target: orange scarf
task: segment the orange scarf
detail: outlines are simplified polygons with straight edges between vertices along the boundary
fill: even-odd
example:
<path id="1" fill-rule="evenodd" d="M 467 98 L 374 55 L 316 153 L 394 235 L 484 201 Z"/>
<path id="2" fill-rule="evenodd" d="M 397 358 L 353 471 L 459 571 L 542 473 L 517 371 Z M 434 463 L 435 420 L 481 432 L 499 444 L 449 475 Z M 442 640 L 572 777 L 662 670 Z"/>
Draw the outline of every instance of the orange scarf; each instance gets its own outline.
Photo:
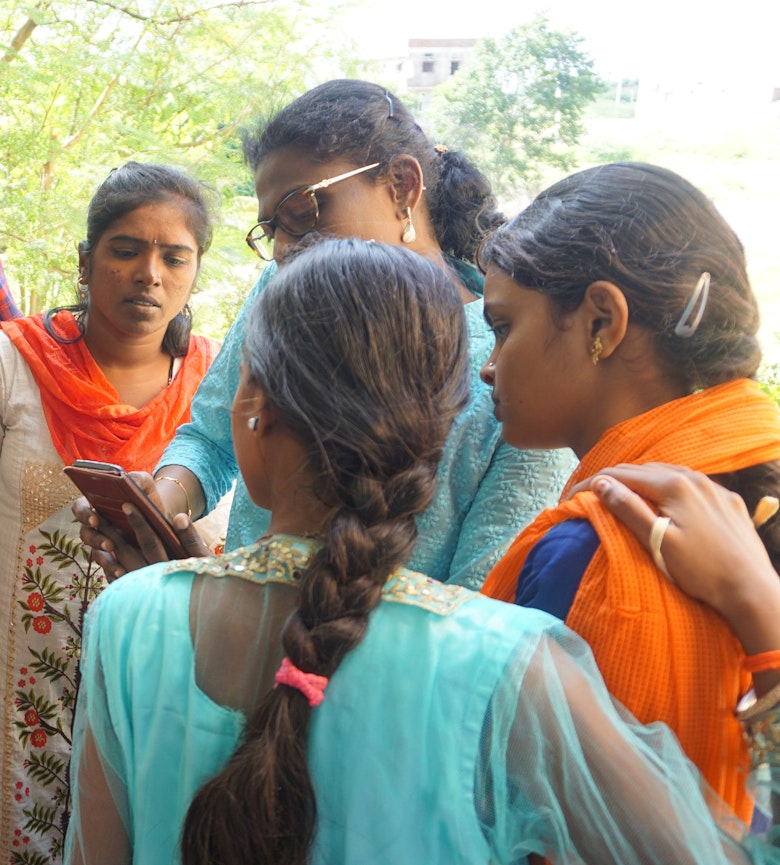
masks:
<path id="1" fill-rule="evenodd" d="M 721 618 L 711 609 L 689 598 L 662 577 L 636 538 L 603 507 L 592 493 L 586 492 L 545 511 L 522 532 L 489 575 L 482 590 L 486 595 L 513 602 L 518 577 L 531 547 L 555 525 L 571 518 L 586 518 L 598 533 L 601 543 L 584 574 L 565 623 L 589 642 L 610 691 L 644 723 L 662 719 L 675 731 L 684 748 L 719 795 L 747 820 L 751 809 L 740 770 L 748 762 L 733 710 L 739 697 L 749 686 L 749 677 L 740 671 L 741 649 Z M 563 491 L 563 499 L 574 484 L 617 462 L 638 463 L 660 461 L 683 465 L 712 475 L 780 459 L 780 415 L 776 404 L 751 380 L 737 380 L 671 402 L 610 428 L 585 456 Z"/>
<path id="2" fill-rule="evenodd" d="M 217 352 L 216 344 L 207 338 L 192 336 L 184 362 L 169 386 L 140 409 L 120 402 L 119 396 L 91 355 L 83 339 L 69 344 L 58 343 L 45 331 L 42 314 L 3 323 L 2 328 L 27 363 L 38 386 L 43 409 L 53 444 L 66 465 L 79 458 L 116 463 L 131 470 L 152 471 L 179 425 L 189 420 L 191 398 Z M 56 329 L 66 337 L 73 337 L 79 332 L 71 312 L 63 311 L 56 315 Z"/>

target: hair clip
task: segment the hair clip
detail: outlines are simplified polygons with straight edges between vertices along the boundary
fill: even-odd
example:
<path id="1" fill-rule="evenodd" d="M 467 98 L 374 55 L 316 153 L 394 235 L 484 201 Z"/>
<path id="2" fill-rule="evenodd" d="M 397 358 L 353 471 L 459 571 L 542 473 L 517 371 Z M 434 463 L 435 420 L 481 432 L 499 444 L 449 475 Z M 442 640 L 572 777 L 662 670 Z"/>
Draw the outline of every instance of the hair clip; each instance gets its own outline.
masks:
<path id="1" fill-rule="evenodd" d="M 697 284 L 683 312 L 674 329 L 675 335 L 682 338 L 687 338 L 693 335 L 700 324 L 707 302 L 711 277 L 710 273 L 705 271 L 701 275 Z M 693 311 L 701 297 L 698 309 L 694 316 Z"/>
<path id="2" fill-rule="evenodd" d="M 389 113 L 388 118 L 394 118 L 394 106 L 392 98 L 387 90 L 385 92 L 385 97 L 389 104 Z"/>
<path id="3" fill-rule="evenodd" d="M 443 154 L 447 152 L 448 152 L 448 147 L 442 144 L 438 144 L 434 146 L 434 150 L 439 154 Z"/>

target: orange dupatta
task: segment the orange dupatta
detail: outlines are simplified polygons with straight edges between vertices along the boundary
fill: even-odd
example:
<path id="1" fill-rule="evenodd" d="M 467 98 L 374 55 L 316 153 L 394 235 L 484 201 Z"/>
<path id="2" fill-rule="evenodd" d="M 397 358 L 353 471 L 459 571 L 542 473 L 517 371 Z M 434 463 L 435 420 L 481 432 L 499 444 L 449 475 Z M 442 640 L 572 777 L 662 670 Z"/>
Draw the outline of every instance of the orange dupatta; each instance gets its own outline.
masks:
<path id="1" fill-rule="evenodd" d="M 39 388 L 42 406 L 54 447 L 66 465 L 77 459 L 88 459 L 116 463 L 131 470 L 152 471 L 179 425 L 190 420 L 190 403 L 195 391 L 217 352 L 217 345 L 205 337 L 192 336 L 184 362 L 169 386 L 140 409 L 121 403 L 117 393 L 92 357 L 83 339 L 67 344 L 57 342 L 45 331 L 42 314 L 3 323 L 2 327 L 28 365 Z M 56 316 L 56 328 L 68 339 L 79 333 L 71 312 L 61 311 Z"/>
<path id="2" fill-rule="evenodd" d="M 734 710 L 737 700 L 749 686 L 749 677 L 740 670 L 741 648 L 721 618 L 709 608 L 689 598 L 661 576 L 635 537 L 607 511 L 588 491 L 543 512 L 520 535 L 490 573 L 481 591 L 504 601 L 514 601 L 518 577 L 531 547 L 555 525 L 571 518 L 589 519 L 601 542 L 582 579 L 566 622 L 589 642 L 610 691 L 645 724 L 660 719 L 672 727 L 690 758 L 698 765 L 714 790 L 744 818 L 749 820 L 751 808 L 739 770 L 748 762 Z M 574 484 L 617 462 L 638 463 L 660 461 L 683 465 L 712 475 L 780 459 L 780 416 L 777 405 L 752 381 L 744 379 L 719 385 L 663 405 L 609 429 L 583 459 L 562 493 L 562 500 Z"/>

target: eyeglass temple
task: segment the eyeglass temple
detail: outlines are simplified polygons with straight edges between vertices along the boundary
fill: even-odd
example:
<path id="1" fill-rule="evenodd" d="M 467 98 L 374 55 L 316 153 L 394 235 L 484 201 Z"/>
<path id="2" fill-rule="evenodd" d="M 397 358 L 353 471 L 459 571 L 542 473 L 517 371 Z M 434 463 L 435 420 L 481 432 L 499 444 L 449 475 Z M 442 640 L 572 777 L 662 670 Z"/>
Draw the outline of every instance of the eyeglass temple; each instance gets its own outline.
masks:
<path id="1" fill-rule="evenodd" d="M 355 169 L 332 178 L 324 179 L 318 183 L 308 188 L 310 192 L 325 188 L 334 183 L 358 174 L 372 169 L 379 166 L 381 162 L 375 162 L 375 163 L 356 169 Z"/>

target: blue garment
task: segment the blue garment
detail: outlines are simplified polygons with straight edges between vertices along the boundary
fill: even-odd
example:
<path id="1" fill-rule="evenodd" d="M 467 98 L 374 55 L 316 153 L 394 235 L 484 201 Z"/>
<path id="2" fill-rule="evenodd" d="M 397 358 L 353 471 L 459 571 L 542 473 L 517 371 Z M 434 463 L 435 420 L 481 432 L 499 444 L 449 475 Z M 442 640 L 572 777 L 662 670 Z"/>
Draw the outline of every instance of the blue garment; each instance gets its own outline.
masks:
<path id="1" fill-rule="evenodd" d="M 556 525 L 539 540 L 529 552 L 518 579 L 515 601 L 518 605 L 546 611 L 562 621 L 566 620 L 583 576 L 600 543 L 598 535 L 589 521 L 584 519 L 570 519 Z"/>
<path id="2" fill-rule="evenodd" d="M 500 426 L 494 416 L 490 391 L 478 376 L 493 347 L 494 338 L 483 317 L 482 298 L 464 306 L 469 336 L 471 402 L 456 420 L 445 445 L 433 505 L 418 520 L 419 538 L 407 566 L 439 580 L 478 589 L 488 573 L 520 531 L 545 507 L 553 506 L 577 461 L 569 450 L 516 450 L 502 440 Z M 184 465 L 199 478 L 206 497 L 206 511 L 212 510 L 238 474 L 231 438 L 229 410 L 239 381 L 239 364 L 248 311 L 275 271 L 273 263 L 266 268 L 248 296 L 217 357 L 198 390 L 192 404 L 192 421 L 180 427 L 159 465 Z M 270 514 L 252 503 L 242 479 L 238 478 L 231 511 L 225 550 L 250 544 L 267 532 Z M 478 272 L 472 267 L 469 280 L 465 263 L 458 262 L 458 274 L 471 288 L 479 286 Z"/>
<path id="3" fill-rule="evenodd" d="M 585 643 L 550 616 L 493 600 L 401 569 L 388 580 L 364 638 L 330 678 L 323 703 L 313 710 L 307 755 L 317 797 L 318 821 L 311 865 L 461 865 L 522 863 L 531 851 L 555 861 L 613 863 L 726 862 L 722 847 L 730 845 L 716 829 L 699 790 L 698 775 L 666 728 L 627 725 L 611 704 Z M 132 861 L 133 865 L 174 865 L 183 818 L 195 791 L 220 769 L 239 741 L 245 716 L 212 698 L 209 693 L 245 681 L 258 662 L 268 688 L 279 661 L 279 628 L 298 595 L 294 585 L 315 544 L 280 534 L 265 543 L 221 557 L 152 566 L 113 583 L 91 607 L 82 660 L 82 684 L 72 762 L 74 805 L 64 862 L 73 862 L 75 846 L 87 865 Z M 94 837 L 120 842 L 123 830 L 131 842 L 124 856 L 101 857 L 94 852 Z M 219 663 L 210 678 L 207 664 L 224 643 L 234 643 L 227 678 Z M 256 626 L 244 628 L 242 613 L 249 608 Z M 253 699 L 251 690 L 233 695 L 240 703 Z M 90 755 L 93 740 L 100 760 Z"/>

